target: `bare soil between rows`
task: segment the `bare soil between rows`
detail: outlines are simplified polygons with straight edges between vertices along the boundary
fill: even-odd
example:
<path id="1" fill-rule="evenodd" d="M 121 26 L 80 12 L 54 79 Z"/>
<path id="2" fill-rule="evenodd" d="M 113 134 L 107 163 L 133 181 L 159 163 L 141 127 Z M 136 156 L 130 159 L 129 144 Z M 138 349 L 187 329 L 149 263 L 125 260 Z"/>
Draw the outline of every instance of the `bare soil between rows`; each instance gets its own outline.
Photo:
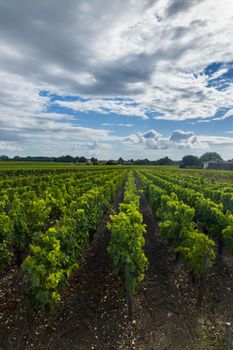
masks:
<path id="1" fill-rule="evenodd" d="M 117 210 L 119 203 L 123 198 L 123 190 L 121 190 L 112 206 L 107 212 L 97 230 L 94 241 L 87 253 L 80 269 L 73 275 L 69 286 L 63 294 L 62 301 L 55 312 L 34 312 L 31 319 L 28 317 L 26 301 L 24 295 L 24 275 L 14 266 L 0 277 L 0 350 L 47 349 L 55 350 L 72 349 L 82 350 L 101 349 L 109 349 L 124 350 L 128 349 L 147 350 L 217 350 L 224 349 L 224 325 L 226 321 L 233 322 L 233 280 L 232 276 L 233 268 L 233 258 L 225 252 L 222 260 L 211 269 L 206 287 L 203 307 L 198 310 L 196 306 L 197 292 L 197 286 L 193 285 L 189 274 L 182 262 L 177 263 L 174 256 L 169 250 L 167 243 L 159 236 L 157 222 L 143 194 L 141 198 L 141 210 L 144 222 L 147 226 L 145 250 L 149 263 L 144 279 L 134 297 L 134 320 L 130 324 L 127 319 L 127 310 L 122 282 L 112 274 L 111 262 L 107 252 L 110 236 L 106 226 L 112 211 Z"/>
<path id="2" fill-rule="evenodd" d="M 193 285 L 191 277 L 185 265 L 182 262 L 176 263 L 174 254 L 170 252 L 167 242 L 159 236 L 157 222 L 146 200 L 144 194 L 141 195 L 141 210 L 144 220 L 147 226 L 145 252 L 149 260 L 149 266 L 144 280 L 140 287 L 138 295 L 139 303 L 141 307 L 143 317 L 139 316 L 138 337 L 136 343 L 136 349 L 166 350 L 170 349 L 175 350 L 217 350 L 224 349 L 224 329 L 226 321 L 233 322 L 233 311 L 232 307 L 233 297 L 233 281 L 232 277 L 233 267 L 233 257 L 225 252 L 222 258 L 218 262 L 210 271 L 204 294 L 204 301 L 201 309 L 196 307 L 198 292 L 198 285 Z"/>

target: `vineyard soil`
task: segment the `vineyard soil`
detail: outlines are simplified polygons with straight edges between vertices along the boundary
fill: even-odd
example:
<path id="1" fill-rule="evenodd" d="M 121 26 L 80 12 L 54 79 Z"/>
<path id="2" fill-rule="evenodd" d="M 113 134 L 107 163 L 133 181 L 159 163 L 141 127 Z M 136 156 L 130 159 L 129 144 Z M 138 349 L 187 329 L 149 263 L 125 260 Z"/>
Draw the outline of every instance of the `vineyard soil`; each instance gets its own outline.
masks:
<path id="1" fill-rule="evenodd" d="M 135 349 L 152 350 L 164 350 L 168 349 L 179 350 L 218 350 L 224 348 L 224 322 L 233 320 L 232 301 L 233 303 L 233 283 L 232 279 L 233 263 L 232 257 L 225 252 L 223 258 L 214 266 L 210 272 L 206 288 L 203 309 L 197 309 L 196 304 L 198 287 L 192 284 L 190 276 L 182 263 L 176 263 L 174 254 L 169 253 L 169 248 L 164 240 L 159 236 L 156 221 L 152 212 L 145 198 L 144 194 L 142 194 L 141 201 L 141 209 L 147 229 L 145 250 L 149 261 L 149 267 L 144 280 L 140 287 L 138 295 L 138 302 L 141 312 L 138 313 L 136 322 L 137 326 L 137 339 L 135 342 Z"/>
<path id="2" fill-rule="evenodd" d="M 1 320 L 0 339 L 0 349 L 8 350 L 15 349 L 20 350 L 33 348 L 38 349 L 78 349 L 82 350 L 91 349 L 114 349 L 121 343 L 123 336 L 128 341 L 128 335 L 125 331 L 129 332 L 131 327 L 127 324 L 126 315 L 126 309 L 122 285 L 120 280 L 112 275 L 112 267 L 106 250 L 109 240 L 109 233 L 106 226 L 110 213 L 118 208 L 119 203 L 123 197 L 123 189 L 122 189 L 100 224 L 91 247 L 85 256 L 83 266 L 72 278 L 70 285 L 65 292 L 61 304 L 54 313 L 41 312 L 33 315 L 32 324 L 28 323 L 25 300 L 22 287 L 22 274 L 13 267 L 1 280 L 0 288 L 1 294 L 5 293 L 5 297 L 2 301 L 0 311 L 4 312 L 4 316 Z"/>
<path id="3" fill-rule="evenodd" d="M 110 234 L 106 227 L 112 208 L 116 210 L 123 197 L 123 188 L 119 193 L 113 205 L 105 215 L 96 233 L 95 238 L 83 261 L 83 265 L 77 273 L 72 276 L 70 285 L 63 294 L 62 301 L 57 310 L 52 313 L 45 312 L 33 313 L 31 322 L 26 312 L 23 274 L 13 266 L 0 277 L 1 316 L 0 325 L 0 349 L 6 350 L 41 349 L 61 350 L 66 349 L 89 350 L 93 349 L 138 350 L 219 350 L 224 348 L 224 322 L 228 321 L 233 322 L 233 280 L 232 276 L 233 266 L 233 257 L 225 252 L 223 258 L 211 269 L 205 292 L 204 304 L 201 310 L 196 308 L 197 286 L 193 285 L 189 274 L 182 262 L 176 263 L 174 254 L 170 253 L 166 242 L 159 236 L 156 220 L 143 193 L 141 197 L 141 211 L 143 215 L 144 222 L 147 226 L 145 252 L 149 262 L 144 281 L 140 284 L 139 289 L 134 297 L 134 320 L 132 324 L 127 323 L 127 310 L 125 302 L 122 283 L 117 277 L 113 276 L 111 262 L 106 250 L 109 243 Z"/>

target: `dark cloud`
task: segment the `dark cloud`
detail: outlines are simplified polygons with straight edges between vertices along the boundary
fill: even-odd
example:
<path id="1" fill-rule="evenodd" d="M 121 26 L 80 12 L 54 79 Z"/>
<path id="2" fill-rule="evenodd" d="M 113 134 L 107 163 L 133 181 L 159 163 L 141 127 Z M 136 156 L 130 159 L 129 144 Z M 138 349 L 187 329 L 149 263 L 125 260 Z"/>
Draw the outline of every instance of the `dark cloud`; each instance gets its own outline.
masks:
<path id="1" fill-rule="evenodd" d="M 157 139 L 162 136 L 154 130 L 150 130 L 145 133 L 141 135 L 143 136 L 143 137 L 147 139 Z"/>
<path id="2" fill-rule="evenodd" d="M 172 16 L 177 14 L 178 13 L 183 12 L 189 9 L 189 8 L 201 3 L 201 2 L 205 0 L 171 0 L 166 12 L 167 16 Z"/>
<path id="3" fill-rule="evenodd" d="M 128 55 L 125 57 L 115 60 L 113 60 L 109 63 L 103 66 L 101 64 L 96 70 L 95 68 L 91 70 L 96 79 L 95 83 L 85 88 L 85 92 L 90 94 L 99 95 L 125 95 L 138 94 L 142 92 L 143 90 L 139 88 L 128 88 L 127 85 L 128 83 L 149 82 L 152 73 L 154 69 L 155 62 L 155 58 L 154 54 L 138 54 L 136 55 Z"/>
<path id="4" fill-rule="evenodd" d="M 181 130 L 174 130 L 169 139 L 171 141 L 175 142 L 179 142 L 181 141 L 190 139 L 194 134 L 193 132 L 185 132 Z"/>
<path id="5" fill-rule="evenodd" d="M 91 141 L 93 142 L 88 142 L 86 145 L 87 149 L 91 150 L 95 150 L 99 148 L 100 147 L 98 142 L 96 141 Z"/>
<path id="6" fill-rule="evenodd" d="M 23 137 L 21 135 L 17 134 L 14 132 L 8 130 L 2 129 L 0 127 L 0 141 L 14 141 L 19 142 L 23 140 Z"/>
<path id="7" fill-rule="evenodd" d="M 121 0 L 108 2 L 101 0 L 91 2 L 68 0 L 64 3 L 60 0 L 56 0 L 33 2 L 29 0 L 22 0 L 19 5 L 18 0 L 0 1 L 0 40 L 8 46 L 14 47 L 15 53 L 1 57 L 1 69 L 25 76 L 29 76 L 36 81 L 62 87 L 65 91 L 83 95 L 107 95 L 139 93 L 139 89 L 129 90 L 126 85 L 130 83 L 148 81 L 153 69 L 153 58 L 149 55 L 143 54 L 129 55 L 103 62 L 100 58 L 97 64 L 94 47 L 102 40 L 103 29 L 111 28 L 116 20 L 116 13 L 118 18 L 122 16 L 128 11 L 134 12 L 134 1 L 127 1 Z M 82 84 L 73 77 L 78 74 L 92 74 L 93 79 L 90 83 Z M 137 2 L 137 7 L 144 11 L 152 6 L 157 1 L 151 0 Z M 65 73 L 53 72 L 52 68 L 56 66 Z"/>

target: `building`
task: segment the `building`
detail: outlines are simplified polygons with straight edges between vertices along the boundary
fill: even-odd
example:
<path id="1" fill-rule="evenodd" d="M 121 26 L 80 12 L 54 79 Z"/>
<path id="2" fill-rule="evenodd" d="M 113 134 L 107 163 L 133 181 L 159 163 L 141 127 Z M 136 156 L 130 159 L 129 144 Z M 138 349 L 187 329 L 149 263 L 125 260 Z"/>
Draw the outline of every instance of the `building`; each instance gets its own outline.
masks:
<path id="1" fill-rule="evenodd" d="M 218 164 L 218 163 L 223 161 L 218 160 L 211 160 L 209 161 L 203 162 L 203 167 L 204 169 L 208 169 L 210 165 Z"/>
<path id="2" fill-rule="evenodd" d="M 233 170 L 233 162 L 232 160 L 230 161 L 213 161 L 205 162 L 203 163 L 203 167 L 204 169 L 221 170 Z"/>

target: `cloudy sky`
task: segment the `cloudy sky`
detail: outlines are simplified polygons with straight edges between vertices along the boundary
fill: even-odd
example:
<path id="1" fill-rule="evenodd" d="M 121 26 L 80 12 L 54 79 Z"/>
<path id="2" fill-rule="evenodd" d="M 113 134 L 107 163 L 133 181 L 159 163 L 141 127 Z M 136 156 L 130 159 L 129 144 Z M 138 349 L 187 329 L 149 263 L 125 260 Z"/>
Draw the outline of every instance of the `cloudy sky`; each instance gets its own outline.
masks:
<path id="1" fill-rule="evenodd" d="M 0 154 L 15 155 L 60 155 L 64 154 L 94 156 L 100 159 L 135 158 L 155 159 L 167 155 L 174 159 L 179 159 L 186 154 L 200 155 L 207 151 L 217 151 L 226 159 L 233 157 L 233 0 L 89 0 L 39 0 L 0 0 Z"/>

